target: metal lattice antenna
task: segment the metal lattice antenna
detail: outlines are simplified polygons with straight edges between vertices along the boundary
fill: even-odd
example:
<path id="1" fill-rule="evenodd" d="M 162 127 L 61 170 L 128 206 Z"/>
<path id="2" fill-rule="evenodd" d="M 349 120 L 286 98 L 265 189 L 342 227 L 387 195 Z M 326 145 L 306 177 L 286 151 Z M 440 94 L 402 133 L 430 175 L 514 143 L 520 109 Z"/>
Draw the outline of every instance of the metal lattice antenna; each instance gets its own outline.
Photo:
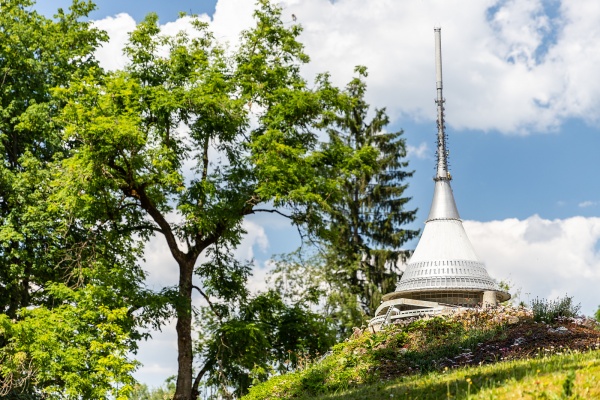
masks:
<path id="1" fill-rule="evenodd" d="M 428 221 L 433 220 L 453 219 L 458 220 L 460 217 L 455 202 L 450 184 L 451 176 L 448 170 L 448 164 L 447 139 L 445 131 L 444 110 L 444 105 L 442 75 L 441 42 L 441 28 L 434 28 L 435 38 L 436 85 L 437 97 L 435 101 L 437 106 L 437 125 L 438 129 L 437 138 L 437 159 L 436 174 L 434 178 L 436 183 L 434 191 L 434 195 L 428 219 Z"/>
<path id="2" fill-rule="evenodd" d="M 447 147 L 445 130 L 444 111 L 444 105 L 442 75 L 441 39 L 441 28 L 434 28 L 435 38 L 435 51 L 436 73 L 436 83 L 437 97 L 435 101 L 437 105 L 437 126 L 438 130 L 437 141 L 437 168 L 435 180 L 450 180 L 451 177 L 448 171 L 447 152 Z"/>

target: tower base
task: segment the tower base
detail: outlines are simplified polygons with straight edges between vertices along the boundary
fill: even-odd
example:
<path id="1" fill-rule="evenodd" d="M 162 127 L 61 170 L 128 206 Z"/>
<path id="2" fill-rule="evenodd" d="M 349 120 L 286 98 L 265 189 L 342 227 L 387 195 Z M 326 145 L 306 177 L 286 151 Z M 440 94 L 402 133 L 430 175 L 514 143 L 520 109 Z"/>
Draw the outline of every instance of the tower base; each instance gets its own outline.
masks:
<path id="1" fill-rule="evenodd" d="M 431 292 L 424 291 L 417 293 L 409 293 L 397 292 L 386 295 L 387 299 L 376 309 L 375 316 L 369 322 L 369 327 L 375 331 L 377 331 L 395 320 L 414 317 L 419 318 L 427 316 L 444 315 L 450 314 L 465 309 L 474 308 L 479 306 L 488 307 L 493 307 L 497 306 L 498 302 L 510 298 L 508 293 L 501 291 L 490 291 L 478 292 L 470 291 L 462 292 L 458 291 L 454 292 L 441 292 L 437 291 Z"/>

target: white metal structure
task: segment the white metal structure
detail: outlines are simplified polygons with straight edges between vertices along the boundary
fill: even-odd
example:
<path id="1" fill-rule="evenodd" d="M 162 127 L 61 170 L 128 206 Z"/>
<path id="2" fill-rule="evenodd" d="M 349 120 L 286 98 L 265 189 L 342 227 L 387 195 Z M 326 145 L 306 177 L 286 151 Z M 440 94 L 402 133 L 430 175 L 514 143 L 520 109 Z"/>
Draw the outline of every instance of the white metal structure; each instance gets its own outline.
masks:
<path id="1" fill-rule="evenodd" d="M 380 327 L 394 319 L 445 313 L 463 307 L 471 307 L 484 304 L 495 304 L 499 301 L 505 301 L 510 298 L 510 294 L 499 289 L 497 284 L 488 274 L 484 264 L 477 256 L 473 247 L 467 236 L 458 212 L 450 183 L 452 178 L 448 170 L 447 151 L 444 117 L 444 107 L 441 54 L 441 28 L 435 28 L 435 45 L 437 105 L 437 164 L 434 193 L 431 208 L 422 235 L 401 279 L 398 284 L 395 292 L 386 294 L 370 323 L 371 326 Z"/>

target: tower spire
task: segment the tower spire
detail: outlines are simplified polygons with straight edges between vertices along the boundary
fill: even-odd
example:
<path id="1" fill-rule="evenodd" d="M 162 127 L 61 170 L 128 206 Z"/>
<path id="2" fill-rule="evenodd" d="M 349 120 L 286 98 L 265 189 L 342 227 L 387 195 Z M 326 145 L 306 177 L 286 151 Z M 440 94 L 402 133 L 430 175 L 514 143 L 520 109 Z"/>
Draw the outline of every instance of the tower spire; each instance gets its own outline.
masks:
<path id="1" fill-rule="evenodd" d="M 437 97 L 435 101 L 437 105 L 437 126 L 438 130 L 437 141 L 437 171 L 434 180 L 450 180 L 451 177 L 448 171 L 447 154 L 447 150 L 444 115 L 444 102 L 443 93 L 442 70 L 441 41 L 441 28 L 434 28 L 435 38 L 435 53 L 436 75 L 436 85 Z"/>
<path id="2" fill-rule="evenodd" d="M 394 292 L 383 295 L 382 303 L 375 312 L 375 316 L 370 322 L 371 327 L 382 326 L 394 319 L 436 314 L 449 312 L 458 308 L 474 307 L 479 304 L 492 305 L 510 299 L 510 294 L 500 289 L 487 272 L 485 265 L 478 257 L 465 231 L 456 206 L 451 186 L 451 177 L 448 171 L 446 139 L 444 120 L 444 105 L 442 77 L 441 44 L 441 28 L 434 28 L 435 40 L 437 127 L 437 167 L 433 199 L 425 227 L 417 245 Z"/>

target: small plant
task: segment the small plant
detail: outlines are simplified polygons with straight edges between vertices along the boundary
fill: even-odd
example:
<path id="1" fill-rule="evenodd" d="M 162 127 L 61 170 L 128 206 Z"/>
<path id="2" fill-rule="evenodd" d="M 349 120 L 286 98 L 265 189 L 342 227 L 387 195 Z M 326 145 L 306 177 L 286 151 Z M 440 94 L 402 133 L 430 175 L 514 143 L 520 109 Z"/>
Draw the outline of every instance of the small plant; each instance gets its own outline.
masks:
<path id="1" fill-rule="evenodd" d="M 563 384 L 563 398 L 570 398 L 573 394 L 574 384 L 576 376 L 575 371 L 571 369 L 568 373 L 566 378 Z"/>
<path id="2" fill-rule="evenodd" d="M 533 317 L 535 321 L 540 322 L 550 323 L 560 318 L 570 318 L 577 317 L 581 307 L 581 304 L 574 305 L 572 297 L 565 295 L 565 297 L 554 300 L 541 299 L 537 298 L 532 301 L 531 305 L 533 313 Z"/>
<path id="3" fill-rule="evenodd" d="M 595 314 L 594 317 L 596 320 L 597 321 L 600 323 L 600 307 L 599 305 L 598 309 Z"/>

